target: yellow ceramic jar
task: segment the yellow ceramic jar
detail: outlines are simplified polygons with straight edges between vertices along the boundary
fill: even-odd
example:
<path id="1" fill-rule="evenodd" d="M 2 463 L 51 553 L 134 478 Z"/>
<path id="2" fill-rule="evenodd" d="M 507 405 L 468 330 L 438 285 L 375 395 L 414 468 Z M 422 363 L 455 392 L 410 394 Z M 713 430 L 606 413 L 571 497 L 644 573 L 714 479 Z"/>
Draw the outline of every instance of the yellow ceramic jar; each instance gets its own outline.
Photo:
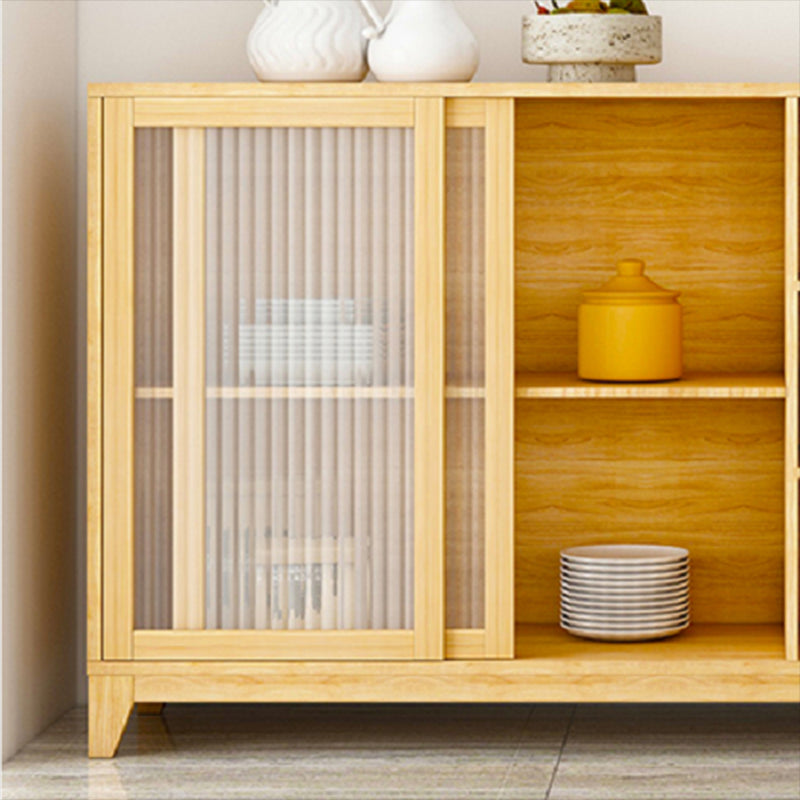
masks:
<path id="1" fill-rule="evenodd" d="M 677 299 L 680 293 L 666 290 L 644 276 L 644 262 L 636 258 L 619 261 L 616 276 L 598 290 L 584 292 L 578 316 L 578 374 L 581 379 L 604 381 L 635 382 L 670 380 L 680 378 L 682 373 L 682 309 Z"/>

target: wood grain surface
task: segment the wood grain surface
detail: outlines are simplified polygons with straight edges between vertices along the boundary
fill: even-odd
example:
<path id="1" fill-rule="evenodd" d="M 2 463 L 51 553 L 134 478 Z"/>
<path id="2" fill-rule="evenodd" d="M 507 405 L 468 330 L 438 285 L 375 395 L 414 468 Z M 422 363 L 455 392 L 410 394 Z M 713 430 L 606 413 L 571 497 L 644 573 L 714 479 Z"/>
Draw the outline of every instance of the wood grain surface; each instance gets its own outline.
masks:
<path id="1" fill-rule="evenodd" d="M 616 100 L 555 101 L 544 103 L 523 100 L 517 103 L 516 197 L 516 362 L 518 372 L 575 371 L 577 360 L 577 312 L 582 290 L 598 288 L 614 274 L 617 259 L 636 256 L 645 260 L 649 277 L 667 289 L 680 291 L 684 314 L 684 364 L 686 371 L 725 372 L 777 372 L 783 369 L 784 133 L 781 101 Z"/>
<path id="2" fill-rule="evenodd" d="M 782 401 L 646 400 L 588 400 L 578 404 L 544 400 L 517 402 L 516 451 L 516 622 L 555 623 L 559 607 L 559 551 L 570 546 L 609 543 L 642 543 L 687 547 L 691 555 L 691 596 L 693 621 L 724 623 L 779 623 L 783 617 L 783 407 Z"/>

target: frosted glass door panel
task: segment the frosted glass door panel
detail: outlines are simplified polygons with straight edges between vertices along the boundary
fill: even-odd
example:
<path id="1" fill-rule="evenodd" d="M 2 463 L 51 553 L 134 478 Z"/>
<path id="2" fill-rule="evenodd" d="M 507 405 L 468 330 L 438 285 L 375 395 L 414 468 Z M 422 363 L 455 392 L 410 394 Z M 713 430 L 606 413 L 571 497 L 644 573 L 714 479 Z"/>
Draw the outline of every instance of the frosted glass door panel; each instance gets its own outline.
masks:
<path id="1" fill-rule="evenodd" d="M 135 627 L 141 629 L 160 629 L 172 626 L 172 405 L 169 399 L 137 399 L 135 406 L 135 443 L 134 447 L 135 471 Z"/>
<path id="2" fill-rule="evenodd" d="M 456 128 L 447 131 L 446 190 L 447 258 L 446 288 L 447 300 L 447 392 L 446 483 L 447 501 L 446 536 L 446 622 L 448 629 L 482 628 L 484 624 L 485 501 L 484 436 L 485 394 L 485 200 L 485 149 L 483 129 Z"/>
<path id="3" fill-rule="evenodd" d="M 168 129 L 137 129 L 135 136 L 135 239 L 134 243 L 135 321 L 135 376 L 137 388 L 168 387 L 172 384 L 172 169 L 172 131 Z"/>
<path id="4" fill-rule="evenodd" d="M 171 625 L 172 580 L 172 402 L 170 398 L 172 379 L 172 131 L 168 129 L 138 129 L 135 134 L 134 261 L 134 316 L 136 400 L 134 410 L 134 498 L 135 625 L 139 628 L 163 628 Z"/>
<path id="5" fill-rule="evenodd" d="M 206 575 L 205 628 L 210 629 L 408 629 L 413 627 L 414 254 L 413 250 L 414 140 L 410 129 L 209 129 L 206 134 Z"/>

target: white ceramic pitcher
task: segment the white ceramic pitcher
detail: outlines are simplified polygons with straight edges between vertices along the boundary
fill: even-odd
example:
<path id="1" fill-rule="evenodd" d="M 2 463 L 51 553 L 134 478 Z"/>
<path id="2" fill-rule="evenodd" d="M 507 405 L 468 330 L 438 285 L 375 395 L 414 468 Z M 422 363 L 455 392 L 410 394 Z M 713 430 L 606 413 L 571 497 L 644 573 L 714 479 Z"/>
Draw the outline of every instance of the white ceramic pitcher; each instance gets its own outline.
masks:
<path id="1" fill-rule="evenodd" d="M 476 71 L 479 61 L 479 50 L 476 38 L 460 16 L 453 0 L 394 0 L 384 21 L 370 0 L 360 0 L 373 24 L 363 32 L 371 40 L 368 49 L 368 64 L 379 81 L 470 81 Z"/>
<path id="2" fill-rule="evenodd" d="M 265 5 L 248 37 L 247 50 L 250 62 L 258 78 L 263 81 L 361 81 L 367 74 L 366 45 L 362 33 L 364 18 L 358 0 L 264 0 Z"/>

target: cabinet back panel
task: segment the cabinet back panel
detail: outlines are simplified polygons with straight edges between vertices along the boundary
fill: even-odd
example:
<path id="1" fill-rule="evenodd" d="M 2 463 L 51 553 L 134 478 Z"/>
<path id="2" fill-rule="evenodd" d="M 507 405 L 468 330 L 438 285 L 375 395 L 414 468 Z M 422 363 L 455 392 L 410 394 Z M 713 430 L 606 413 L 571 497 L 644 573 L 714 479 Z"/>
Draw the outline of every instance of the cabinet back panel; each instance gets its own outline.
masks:
<path id="1" fill-rule="evenodd" d="M 634 256 L 647 260 L 649 276 L 664 287 L 681 291 L 684 310 L 685 368 L 694 371 L 781 371 L 783 364 L 783 104 L 774 100 L 520 100 L 516 107 L 516 359 L 518 371 L 572 371 L 576 368 L 577 312 L 582 290 L 598 287 L 611 276 L 618 258 Z"/>
<path id="2" fill-rule="evenodd" d="M 559 550 L 571 546 L 606 543 L 645 543 L 687 547 L 691 554 L 692 615 L 695 622 L 756 623 L 778 622 L 782 619 L 783 543 L 783 407 L 782 401 L 637 400 L 518 401 L 517 406 L 516 441 L 516 618 L 518 622 L 553 623 L 559 619 Z"/>

